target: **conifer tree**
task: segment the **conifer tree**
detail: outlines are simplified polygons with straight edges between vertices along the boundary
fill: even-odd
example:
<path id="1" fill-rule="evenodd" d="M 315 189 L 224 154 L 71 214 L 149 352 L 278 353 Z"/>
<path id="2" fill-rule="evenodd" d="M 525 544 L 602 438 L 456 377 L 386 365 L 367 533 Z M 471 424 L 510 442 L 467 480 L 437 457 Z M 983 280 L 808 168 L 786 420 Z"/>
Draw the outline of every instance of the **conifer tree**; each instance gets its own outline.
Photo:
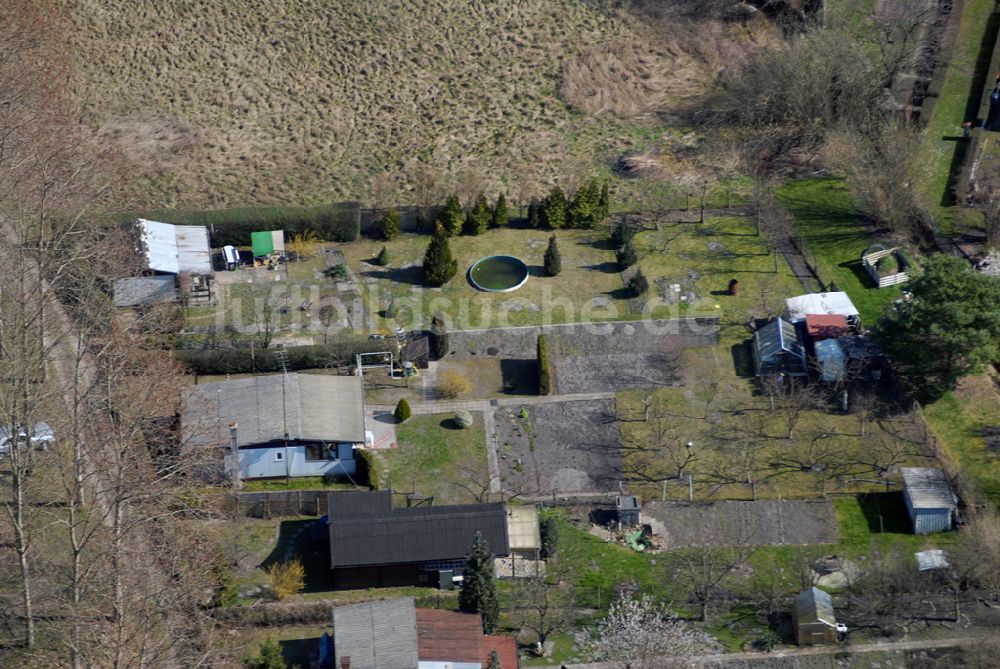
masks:
<path id="1" fill-rule="evenodd" d="M 635 230 L 632 226 L 628 225 L 624 219 L 620 217 L 612 226 L 610 234 L 610 239 L 614 248 L 619 249 L 632 240 L 635 234 Z"/>
<path id="2" fill-rule="evenodd" d="M 581 186 L 577 191 L 569 207 L 567 218 L 568 227 L 589 228 L 594 226 L 600 218 L 599 187 L 596 180 L 590 180 Z"/>
<path id="3" fill-rule="evenodd" d="M 388 241 L 393 239 L 399 234 L 401 227 L 401 217 L 397 209 L 390 209 L 381 220 L 379 223 L 379 232 L 382 239 Z"/>
<path id="4" fill-rule="evenodd" d="M 433 316 L 431 323 L 431 344 L 434 357 L 438 360 L 442 359 L 448 354 L 449 346 L 448 333 L 446 327 L 446 323 L 443 314 L 440 311 Z"/>
<path id="5" fill-rule="evenodd" d="M 457 261 L 452 258 L 448 239 L 439 227 L 438 232 L 433 236 L 425 254 L 423 262 L 423 271 L 425 283 L 430 286 L 440 286 L 448 282 L 457 273 Z"/>
<path id="6" fill-rule="evenodd" d="M 496 589 L 494 559 L 486 540 L 477 532 L 463 570 L 463 581 L 459 596 L 459 607 L 462 612 L 480 613 L 484 633 L 492 635 L 499 621 L 499 601 Z"/>
<path id="7" fill-rule="evenodd" d="M 598 200 L 599 214 L 599 218 L 598 222 L 601 222 L 608 217 L 610 210 L 609 185 L 605 180 L 601 188 Z"/>
<path id="8" fill-rule="evenodd" d="M 544 270 L 547 277 L 556 277 L 561 271 L 561 256 L 558 248 L 556 236 L 552 235 L 549 239 L 548 247 L 544 255 Z"/>
<path id="9" fill-rule="evenodd" d="M 635 264 L 638 260 L 638 255 L 631 241 L 627 241 L 625 245 L 616 252 L 616 258 L 620 269 L 626 269 Z"/>
<path id="10" fill-rule="evenodd" d="M 376 258 L 376 264 L 380 266 L 387 266 L 390 262 L 390 256 L 386 246 L 383 246 Z"/>
<path id="11" fill-rule="evenodd" d="M 629 280 L 627 284 L 628 290 L 632 297 L 638 297 L 646 293 L 649 288 L 649 282 L 640 270 L 633 276 Z"/>
<path id="12" fill-rule="evenodd" d="M 506 226 L 508 222 L 509 216 L 505 193 L 501 192 L 498 196 L 491 215 L 490 228 L 496 228 Z"/>
<path id="13" fill-rule="evenodd" d="M 490 224 L 492 214 L 484 194 L 479 194 L 473 207 L 469 212 L 466 218 L 463 230 L 464 234 L 471 235 L 478 235 L 483 233 Z"/>
<path id="14" fill-rule="evenodd" d="M 560 188 L 557 186 L 552 189 L 549 195 L 541 204 L 540 215 L 541 225 L 549 229 L 559 229 L 566 226 L 566 220 L 567 204 L 565 196 Z"/>
<path id="15" fill-rule="evenodd" d="M 534 201 L 531 201 L 528 206 L 527 218 L 529 227 L 534 228 L 541 228 L 541 221 L 540 204 Z"/>
<path id="16" fill-rule="evenodd" d="M 394 417 L 397 423 L 403 423 L 410 418 L 412 414 L 412 410 L 407 399 L 402 397 L 398 402 L 394 412 Z"/>
<path id="17" fill-rule="evenodd" d="M 447 199 L 444 208 L 441 213 L 439 220 L 445 236 L 449 237 L 458 235 L 462 230 L 465 219 L 465 215 L 457 195 L 450 195 Z"/>

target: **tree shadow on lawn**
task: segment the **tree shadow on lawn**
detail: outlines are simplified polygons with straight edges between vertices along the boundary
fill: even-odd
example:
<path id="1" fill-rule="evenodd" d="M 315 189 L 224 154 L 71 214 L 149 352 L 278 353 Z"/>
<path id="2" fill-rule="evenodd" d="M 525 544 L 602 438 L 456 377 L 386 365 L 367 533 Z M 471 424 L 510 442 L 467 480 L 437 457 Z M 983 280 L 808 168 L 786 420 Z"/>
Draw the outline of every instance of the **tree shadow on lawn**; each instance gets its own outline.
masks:
<path id="1" fill-rule="evenodd" d="M 618 263 L 611 261 L 606 261 L 601 263 L 592 265 L 583 266 L 584 268 L 609 274 L 614 273 L 618 273 L 620 270 Z"/>
<path id="2" fill-rule="evenodd" d="M 913 534 L 911 524 L 902 491 L 881 493 L 867 493 L 859 494 L 856 499 L 866 519 L 870 533 Z"/>
<path id="3" fill-rule="evenodd" d="M 856 277 L 862 288 L 877 288 L 871 277 L 864 268 L 860 259 L 841 263 L 838 266 L 838 267 L 850 270 Z"/>
<path id="4" fill-rule="evenodd" d="M 424 285 L 422 267 L 416 266 L 417 267 L 398 268 L 382 270 L 364 271 L 359 273 L 364 277 L 387 280 L 403 284 L 420 285 Z"/>
<path id="5" fill-rule="evenodd" d="M 325 526 L 317 518 L 286 520 L 280 523 L 278 541 L 268 557 L 259 565 L 264 571 L 275 564 L 291 561 L 297 558 L 303 565 L 305 573 L 303 592 L 326 592 L 334 589 L 330 565 L 329 536 Z"/>
<path id="6" fill-rule="evenodd" d="M 501 359 L 500 368 L 504 394 L 513 395 L 536 395 L 538 391 L 538 367 L 537 360 L 531 359 Z"/>
<path id="7" fill-rule="evenodd" d="M 577 245 L 584 246 L 588 246 L 596 250 L 611 251 L 616 250 L 616 244 L 608 237 L 602 237 L 594 240 L 582 240 L 577 242 Z"/>

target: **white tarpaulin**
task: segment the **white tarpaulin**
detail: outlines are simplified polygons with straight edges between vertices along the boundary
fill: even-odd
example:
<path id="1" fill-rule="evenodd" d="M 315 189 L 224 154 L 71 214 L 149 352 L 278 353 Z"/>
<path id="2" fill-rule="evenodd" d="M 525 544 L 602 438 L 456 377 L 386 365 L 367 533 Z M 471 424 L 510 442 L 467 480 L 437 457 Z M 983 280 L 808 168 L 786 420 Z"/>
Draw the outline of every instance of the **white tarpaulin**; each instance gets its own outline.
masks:
<path id="1" fill-rule="evenodd" d="M 859 312 L 845 292 L 828 292 L 802 295 L 786 299 L 786 304 L 788 315 L 788 320 L 793 323 L 802 322 L 808 314 L 834 314 L 846 316 L 850 322 L 858 319 Z"/>

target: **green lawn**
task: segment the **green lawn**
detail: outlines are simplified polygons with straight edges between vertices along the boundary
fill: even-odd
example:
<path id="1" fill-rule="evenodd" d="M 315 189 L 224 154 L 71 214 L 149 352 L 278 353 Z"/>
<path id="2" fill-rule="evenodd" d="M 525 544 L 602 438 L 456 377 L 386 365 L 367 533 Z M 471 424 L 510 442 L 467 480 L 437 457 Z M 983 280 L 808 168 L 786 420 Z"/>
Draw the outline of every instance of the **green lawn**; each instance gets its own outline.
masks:
<path id="1" fill-rule="evenodd" d="M 890 303 L 900 295 L 900 288 L 896 286 L 879 289 L 872 281 L 861 265 L 861 255 L 870 244 L 880 240 L 873 236 L 871 230 L 857 217 L 849 190 L 843 180 L 831 178 L 796 180 L 781 187 L 778 192 L 779 197 L 792 213 L 810 262 L 816 266 L 823 284 L 835 283 L 838 289 L 847 292 L 867 325 L 874 323 Z"/>
<path id="2" fill-rule="evenodd" d="M 951 460 L 965 475 L 975 481 L 986 495 L 995 503 L 1000 505 L 1000 461 L 995 450 L 991 450 L 988 446 L 984 430 L 1000 428 L 1000 400 L 993 377 L 985 375 L 967 377 L 961 381 L 956 389 L 947 393 L 924 410 L 928 426 Z M 1000 440 L 999 434 L 994 440 Z"/>
<path id="3" fill-rule="evenodd" d="M 603 227 L 593 230 L 563 230 L 556 232 L 562 261 L 562 273 L 552 278 L 542 276 L 543 257 L 551 231 L 508 228 L 489 230 L 478 236 L 460 236 L 449 239 L 452 254 L 459 264 L 457 274 L 441 288 L 424 288 L 421 264 L 430 240 L 428 235 L 404 234 L 386 244 L 392 261 L 387 268 L 366 264 L 375 257 L 384 244 L 380 241 L 362 240 L 340 246 L 350 267 L 360 282 L 368 309 L 380 328 L 391 329 L 397 325 L 408 328 L 427 327 L 434 312 L 441 311 L 452 319 L 451 329 L 461 329 L 542 324 L 547 317 L 553 322 L 618 319 L 629 314 L 628 302 L 619 295 L 624 285 L 614 263 L 614 252 L 606 245 L 607 229 Z M 512 293 L 487 293 L 476 290 L 467 279 L 467 270 L 477 259 L 494 254 L 515 255 L 528 265 L 531 276 L 523 287 Z M 609 299 L 608 306 L 591 306 L 588 312 L 585 308 L 591 298 Z M 395 306 L 395 318 L 387 320 L 384 313 L 391 302 Z"/>
<path id="4" fill-rule="evenodd" d="M 651 284 L 649 299 L 666 300 L 675 304 L 650 309 L 652 317 L 671 317 L 681 315 L 717 315 L 728 323 L 745 323 L 749 318 L 765 316 L 767 311 L 784 305 L 784 298 L 802 293 L 802 287 L 783 258 L 776 258 L 768 251 L 764 237 L 756 235 L 753 219 L 737 217 L 713 217 L 703 224 L 691 223 L 662 222 L 655 228 L 637 234 L 634 244 L 640 255 L 640 268 Z M 726 328 L 720 334 L 721 343 L 733 343 L 743 332 Z M 728 295 L 728 286 L 731 279 L 739 281 L 739 295 Z M 690 292 L 695 294 L 695 302 L 676 300 Z M 674 292 L 672 286 L 680 285 L 680 292 Z"/>
<path id="5" fill-rule="evenodd" d="M 420 495 L 434 495 L 436 504 L 472 502 L 488 483 L 489 477 L 482 415 L 473 412 L 474 424 L 467 429 L 458 429 L 453 420 L 453 414 L 439 414 L 414 416 L 404 423 L 396 426 L 398 449 L 375 451 L 380 464 L 382 483 L 398 492 L 414 492 Z"/>
<path id="6" fill-rule="evenodd" d="M 967 0 L 962 8 L 962 14 L 950 59 L 947 64 L 940 94 L 929 118 L 923 119 L 926 124 L 920 162 L 926 167 L 919 180 L 919 190 L 925 204 L 934 216 L 938 228 L 947 233 L 955 228 L 955 212 L 946 195 L 949 179 L 955 167 L 955 158 L 962 145 L 953 138 L 961 134 L 960 126 L 963 121 L 971 119 L 978 112 L 980 99 L 973 89 L 977 65 L 984 57 L 988 66 L 991 45 L 984 42 L 985 37 L 996 28 L 995 19 L 991 19 L 995 4 L 992 0 Z"/>
<path id="7" fill-rule="evenodd" d="M 857 414 L 843 414 L 832 401 L 816 398 L 814 407 L 803 410 L 790 440 L 781 410 L 770 410 L 768 397 L 760 394 L 750 374 L 748 348 L 742 343 L 731 346 L 688 350 L 683 357 L 683 386 L 657 388 L 652 394 L 661 406 L 664 450 L 654 454 L 641 450 L 625 450 L 623 463 L 632 474 L 631 489 L 646 498 L 661 496 L 660 478 L 677 474 L 671 468 L 672 454 L 683 450 L 676 445 L 692 441 L 694 459 L 684 470 L 694 477 L 695 497 L 701 499 L 750 499 L 754 489 L 746 483 L 747 470 L 752 471 L 758 498 L 810 497 L 829 492 L 850 492 L 881 489 L 877 483 L 856 483 L 853 479 L 878 479 L 870 466 L 874 459 L 885 467 L 891 461 L 924 466 L 928 460 L 920 455 L 920 425 L 909 415 L 895 415 L 889 407 L 880 420 L 867 420 L 867 436 L 861 437 L 861 423 Z M 616 397 L 617 414 L 627 419 L 642 415 L 646 391 L 621 391 Z M 644 423 L 624 421 L 619 425 L 624 443 L 650 444 L 651 435 Z M 667 485 L 668 498 L 687 499 L 687 485 Z M 745 376 L 737 376 L 737 363 Z"/>

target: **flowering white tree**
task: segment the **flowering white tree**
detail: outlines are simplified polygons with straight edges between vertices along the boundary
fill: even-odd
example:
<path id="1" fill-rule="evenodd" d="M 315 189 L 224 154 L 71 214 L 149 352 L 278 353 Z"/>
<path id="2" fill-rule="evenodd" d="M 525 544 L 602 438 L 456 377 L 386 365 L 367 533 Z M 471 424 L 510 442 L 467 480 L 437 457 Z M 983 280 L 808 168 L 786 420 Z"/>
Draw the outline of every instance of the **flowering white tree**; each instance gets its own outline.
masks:
<path id="1" fill-rule="evenodd" d="M 577 634 L 576 640 L 579 647 L 595 662 L 605 662 L 620 669 L 680 669 L 694 666 L 693 658 L 705 650 L 708 643 L 706 636 L 687 623 L 680 620 L 648 596 L 624 596 L 611 605 L 608 615 L 594 626 Z"/>

